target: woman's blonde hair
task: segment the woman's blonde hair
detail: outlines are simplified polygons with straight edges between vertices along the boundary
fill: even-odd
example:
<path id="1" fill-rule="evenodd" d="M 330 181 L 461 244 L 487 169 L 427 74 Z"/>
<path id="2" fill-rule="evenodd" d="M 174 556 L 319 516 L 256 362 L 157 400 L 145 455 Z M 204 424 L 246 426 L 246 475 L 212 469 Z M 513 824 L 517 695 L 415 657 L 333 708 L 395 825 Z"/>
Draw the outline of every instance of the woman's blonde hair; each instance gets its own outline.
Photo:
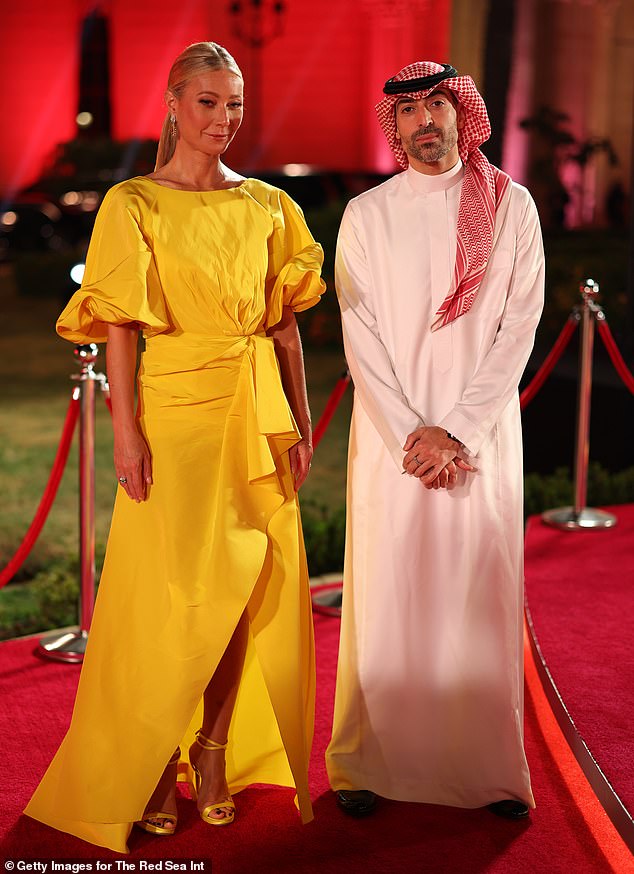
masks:
<path id="1" fill-rule="evenodd" d="M 226 69 L 242 78 L 242 74 L 235 60 L 225 48 L 213 42 L 200 42 L 188 46 L 177 58 L 171 68 L 168 78 L 167 90 L 177 97 L 181 96 L 187 84 L 192 78 L 205 72 Z M 165 165 L 173 156 L 178 136 L 175 124 L 171 119 L 172 113 L 168 111 L 163 124 L 157 152 L 155 171 Z"/>

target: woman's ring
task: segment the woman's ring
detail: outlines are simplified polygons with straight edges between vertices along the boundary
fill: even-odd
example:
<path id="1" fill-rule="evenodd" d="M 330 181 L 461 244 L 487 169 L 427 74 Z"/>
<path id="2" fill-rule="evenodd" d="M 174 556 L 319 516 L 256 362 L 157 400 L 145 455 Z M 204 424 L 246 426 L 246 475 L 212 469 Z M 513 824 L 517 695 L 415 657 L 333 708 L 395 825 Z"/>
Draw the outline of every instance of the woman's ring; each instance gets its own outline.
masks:
<path id="1" fill-rule="evenodd" d="M 118 479 L 121 484 L 126 484 L 127 482 L 127 478 L 124 476 L 122 476 L 118 478 Z"/>

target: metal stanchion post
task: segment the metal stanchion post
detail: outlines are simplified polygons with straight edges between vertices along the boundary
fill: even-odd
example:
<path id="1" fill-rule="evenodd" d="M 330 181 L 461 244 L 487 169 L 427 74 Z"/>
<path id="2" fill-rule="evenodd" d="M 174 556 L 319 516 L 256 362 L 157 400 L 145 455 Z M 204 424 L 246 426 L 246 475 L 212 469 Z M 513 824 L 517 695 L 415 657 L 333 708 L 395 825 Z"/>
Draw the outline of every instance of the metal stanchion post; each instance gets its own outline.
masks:
<path id="1" fill-rule="evenodd" d="M 94 553 L 95 549 L 95 465 L 94 460 L 95 438 L 95 397 L 96 383 L 105 386 L 105 375 L 93 371 L 98 354 L 98 347 L 94 344 L 76 345 L 74 353 L 82 371 L 70 377 L 79 381 L 80 403 L 79 469 L 79 547 L 80 571 L 79 627 L 62 634 L 55 633 L 42 639 L 39 646 L 40 653 L 54 660 L 74 663 L 82 661 L 85 650 L 94 605 L 95 573 Z"/>
<path id="2" fill-rule="evenodd" d="M 592 361 L 594 337 L 594 319 L 604 316 L 596 301 L 599 291 L 599 285 L 589 278 L 580 288 L 582 297 L 581 318 L 581 333 L 579 363 L 575 459 L 575 471 L 574 506 L 555 509 L 544 512 L 541 517 L 548 524 L 566 530 L 579 530 L 611 527 L 616 524 L 616 517 L 604 511 L 586 507 L 590 416 L 592 384 Z"/>

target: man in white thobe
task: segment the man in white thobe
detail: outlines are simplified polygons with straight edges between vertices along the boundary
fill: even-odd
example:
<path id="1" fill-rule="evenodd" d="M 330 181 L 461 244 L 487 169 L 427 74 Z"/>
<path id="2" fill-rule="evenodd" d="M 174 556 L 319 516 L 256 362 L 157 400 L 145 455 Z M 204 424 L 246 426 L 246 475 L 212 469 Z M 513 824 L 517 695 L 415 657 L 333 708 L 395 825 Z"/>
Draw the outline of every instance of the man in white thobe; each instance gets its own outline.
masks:
<path id="1" fill-rule="evenodd" d="M 523 745 L 523 589 L 522 450 L 518 384 L 531 350 L 543 303 L 543 250 L 536 208 L 528 192 L 490 164 L 478 148 L 491 134 L 486 108 L 470 77 L 460 77 L 450 66 L 417 61 L 387 82 L 377 112 L 388 141 L 405 171 L 348 203 L 338 239 L 336 275 L 346 354 L 356 390 L 349 448 L 347 533 L 342 624 L 333 733 L 326 757 L 330 782 L 344 811 L 359 816 L 372 812 L 378 797 L 472 808 L 488 805 L 494 813 L 513 818 L 525 816 L 534 803 Z"/>

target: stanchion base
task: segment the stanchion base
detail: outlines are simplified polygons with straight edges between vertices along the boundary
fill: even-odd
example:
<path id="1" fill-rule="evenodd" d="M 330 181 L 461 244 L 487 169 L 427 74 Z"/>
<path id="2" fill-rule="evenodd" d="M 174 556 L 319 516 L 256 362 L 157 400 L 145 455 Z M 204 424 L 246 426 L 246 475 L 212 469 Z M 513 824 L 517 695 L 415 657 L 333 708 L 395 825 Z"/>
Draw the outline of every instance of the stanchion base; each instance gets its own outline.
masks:
<path id="1" fill-rule="evenodd" d="M 69 663 L 78 663 L 82 662 L 88 638 L 88 632 L 77 629 L 76 631 L 70 631 L 62 634 L 56 633 L 43 638 L 39 642 L 38 653 L 53 660 Z"/>
<path id="2" fill-rule="evenodd" d="M 547 524 L 563 530 L 576 530 L 599 529 L 613 527 L 617 522 L 616 516 L 601 510 L 586 507 L 577 512 L 572 506 L 545 511 L 542 515 L 542 520 Z"/>
<path id="3" fill-rule="evenodd" d="M 324 615 L 340 617 L 342 608 L 342 581 L 333 583 L 329 583 L 317 585 L 311 588 L 311 598 L 313 611 Z"/>

